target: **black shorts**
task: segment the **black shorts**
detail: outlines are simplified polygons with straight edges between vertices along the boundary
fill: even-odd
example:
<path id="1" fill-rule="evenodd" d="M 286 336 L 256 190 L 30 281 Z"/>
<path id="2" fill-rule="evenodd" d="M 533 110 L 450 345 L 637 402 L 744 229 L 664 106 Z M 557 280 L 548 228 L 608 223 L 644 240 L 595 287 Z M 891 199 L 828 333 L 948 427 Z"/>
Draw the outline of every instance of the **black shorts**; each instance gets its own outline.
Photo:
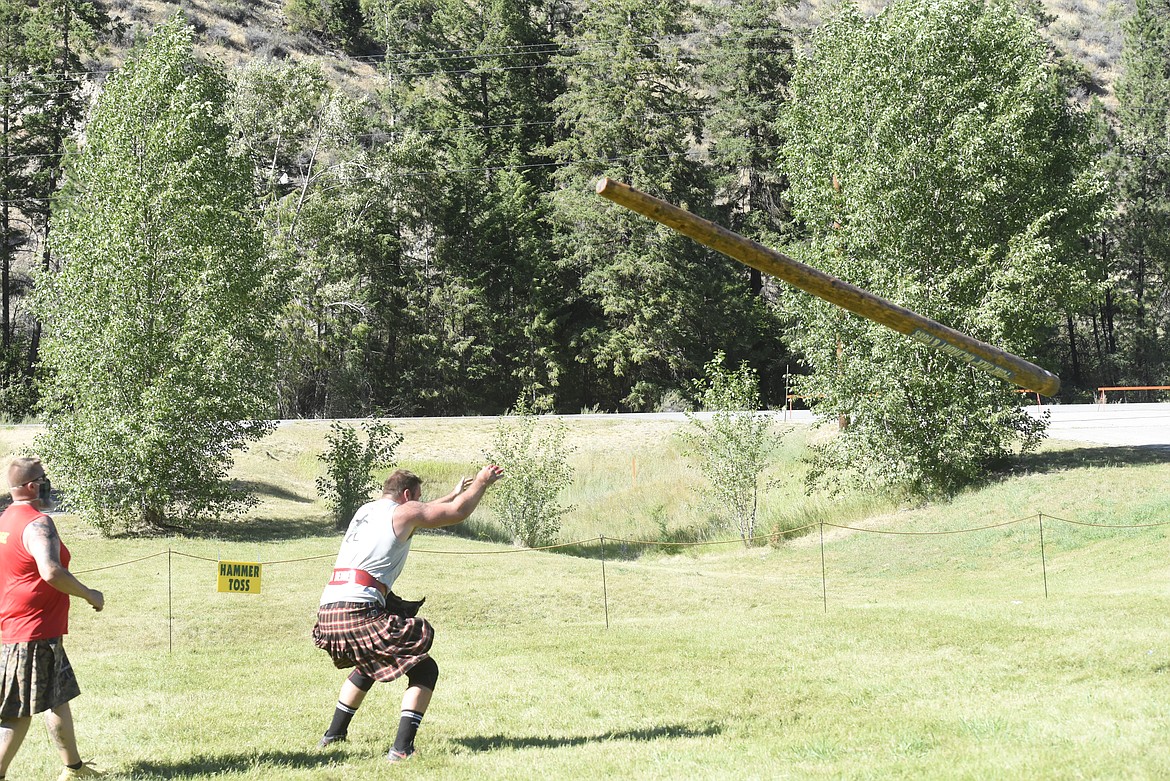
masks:
<path id="1" fill-rule="evenodd" d="M 56 708 L 79 695 L 80 691 L 73 669 L 63 647 L 62 638 L 57 638 L 0 645 L 0 718 L 20 718 Z"/>

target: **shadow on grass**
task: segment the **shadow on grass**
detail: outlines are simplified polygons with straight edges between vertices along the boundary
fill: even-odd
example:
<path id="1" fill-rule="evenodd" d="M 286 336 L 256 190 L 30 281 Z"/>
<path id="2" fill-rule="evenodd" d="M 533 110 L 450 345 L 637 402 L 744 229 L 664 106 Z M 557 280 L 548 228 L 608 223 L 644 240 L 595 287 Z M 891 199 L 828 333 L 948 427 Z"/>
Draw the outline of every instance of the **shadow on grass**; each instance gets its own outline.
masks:
<path id="1" fill-rule="evenodd" d="M 710 737 L 723 733 L 722 725 L 710 724 L 695 726 L 677 724 L 651 728 L 611 732 L 593 736 L 571 736 L 567 737 L 537 736 L 518 737 L 505 735 L 471 736 L 456 739 L 457 743 L 474 752 L 483 752 L 501 749 L 554 748 L 618 741 L 638 741 L 647 742 L 661 739 L 680 738 Z"/>
<path id="2" fill-rule="evenodd" d="M 213 756 L 199 755 L 171 763 L 145 761 L 133 763 L 119 774 L 133 778 L 176 779 L 197 777 L 243 775 L 250 774 L 258 767 L 309 769 L 325 766 L 334 762 L 337 757 L 318 752 L 298 751 L 266 751 L 253 753 L 226 754 Z"/>
<path id="3" fill-rule="evenodd" d="M 303 496 L 273 483 L 262 481 L 252 481 L 236 480 L 231 482 L 234 489 L 242 490 L 262 496 L 304 504 L 312 504 L 314 500 Z"/>
<path id="4" fill-rule="evenodd" d="M 1092 467 L 1110 467 L 1170 464 L 1170 445 L 1147 445 L 1143 446 L 1123 447 L 1095 446 L 1031 453 L 1023 456 L 1009 472 L 1010 475 L 1029 472 L 1042 473 Z"/>
<path id="5" fill-rule="evenodd" d="M 214 539 L 229 542 L 250 543 L 279 542 L 331 535 L 338 536 L 342 533 L 336 530 L 330 518 L 305 518 L 291 519 L 283 517 L 250 517 L 236 522 L 209 522 L 194 524 L 188 527 L 171 531 L 173 535 L 185 538 Z"/>

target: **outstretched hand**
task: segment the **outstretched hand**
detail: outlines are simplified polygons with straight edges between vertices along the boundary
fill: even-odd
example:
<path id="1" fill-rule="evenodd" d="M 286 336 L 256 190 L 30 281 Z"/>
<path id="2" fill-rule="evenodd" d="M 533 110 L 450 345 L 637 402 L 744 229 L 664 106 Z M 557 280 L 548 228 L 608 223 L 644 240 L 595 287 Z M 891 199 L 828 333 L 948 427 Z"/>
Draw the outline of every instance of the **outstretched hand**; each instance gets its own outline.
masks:
<path id="1" fill-rule="evenodd" d="M 462 477 L 457 484 L 453 493 L 456 496 L 469 488 L 475 479 L 468 477 Z"/>
<path id="2" fill-rule="evenodd" d="M 482 479 L 486 485 L 490 485 L 503 477 L 504 473 L 502 468 L 496 465 L 486 465 L 477 476 L 477 479 Z"/>

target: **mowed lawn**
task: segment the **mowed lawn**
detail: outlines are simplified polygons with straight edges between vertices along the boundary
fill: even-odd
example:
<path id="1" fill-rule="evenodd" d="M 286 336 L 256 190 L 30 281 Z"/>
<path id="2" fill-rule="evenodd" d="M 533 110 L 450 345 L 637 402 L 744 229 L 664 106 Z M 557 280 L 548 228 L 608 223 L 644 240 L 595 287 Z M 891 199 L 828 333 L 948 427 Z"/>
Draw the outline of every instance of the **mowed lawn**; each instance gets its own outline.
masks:
<path id="1" fill-rule="evenodd" d="M 1170 778 L 1170 544 L 1164 527 L 1107 528 L 1170 521 L 1170 456 L 1155 451 L 1052 445 L 1013 475 L 944 503 L 914 506 L 861 498 L 803 500 L 796 485 L 783 485 L 765 501 L 768 518 L 806 517 L 833 523 L 783 543 L 746 549 L 737 543 L 653 550 L 633 544 L 578 545 L 565 552 L 537 552 L 445 534 L 420 535 L 397 591 L 408 598 L 428 597 L 424 612 L 436 626 L 440 682 L 411 762 L 391 766 L 383 759 L 396 727 L 402 682 L 376 686 L 352 724 L 349 743 L 317 751 L 343 676 L 309 640 L 316 604 L 339 542 L 311 485 L 327 425 L 307 422 L 282 429 L 240 459 L 236 476 L 262 490 L 263 502 L 249 518 L 182 537 L 104 540 L 65 515 L 57 519 L 82 580 L 106 592 L 108 607 L 100 615 L 75 602 L 68 646 L 84 691 L 74 706 L 83 753 L 120 777 L 205 779 L 528 778 L 1125 779 Z M 701 485 L 683 464 L 665 421 L 589 419 L 572 420 L 578 476 L 562 542 L 598 537 L 654 538 L 702 520 Z M 404 421 L 401 464 L 451 480 L 478 462 L 493 421 Z M 265 562 L 261 595 L 216 593 L 216 559 Z M 55 778 L 56 758 L 39 723 L 9 771 L 8 778 Z M 776 473 L 800 477 L 799 450 L 809 431 L 796 430 L 780 455 Z M 0 429 L 0 449 L 27 445 L 30 429 Z"/>

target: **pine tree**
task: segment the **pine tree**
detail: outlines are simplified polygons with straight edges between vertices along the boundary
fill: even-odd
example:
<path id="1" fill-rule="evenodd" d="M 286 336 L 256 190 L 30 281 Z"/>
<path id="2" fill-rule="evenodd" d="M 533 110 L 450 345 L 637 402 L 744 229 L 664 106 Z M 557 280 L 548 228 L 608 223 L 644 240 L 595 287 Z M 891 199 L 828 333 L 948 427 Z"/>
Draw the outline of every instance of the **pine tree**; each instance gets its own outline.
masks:
<path id="1" fill-rule="evenodd" d="M 596 197 L 592 184 L 606 175 L 693 209 L 707 211 L 715 199 L 707 170 L 691 153 L 703 136 L 702 120 L 706 103 L 696 85 L 697 66 L 683 44 L 697 25 L 693 6 L 685 0 L 610 0 L 587 4 L 560 60 L 569 80 L 567 91 L 555 103 L 566 137 L 551 148 L 561 165 L 553 195 L 560 259 L 572 287 L 564 306 L 567 322 L 563 339 L 575 355 L 569 370 L 580 406 L 653 410 L 697 372 L 728 334 L 742 332 L 744 298 L 739 295 L 732 261 L 713 256 L 683 237 Z"/>
<path id="2" fill-rule="evenodd" d="M 435 412 L 499 411 L 523 392 L 544 405 L 552 404 L 560 369 L 549 351 L 550 309 L 556 305 L 557 282 L 546 236 L 547 209 L 540 197 L 549 180 L 548 159 L 542 151 L 553 130 L 551 102 L 560 91 L 561 80 L 549 63 L 558 48 L 552 36 L 566 7 L 560 2 L 493 2 L 475 4 L 454 0 L 371 9 L 374 30 L 395 32 L 385 43 L 396 50 L 386 66 L 393 87 L 388 96 L 396 133 L 405 126 L 424 134 L 433 156 L 429 203 L 421 210 L 429 224 L 423 250 L 435 268 L 421 279 L 417 295 L 426 303 L 427 331 L 433 338 L 430 371 L 420 367 L 413 387 L 425 409 Z"/>
<path id="3" fill-rule="evenodd" d="M 17 317 L 17 306 L 31 287 L 37 271 L 47 271 L 51 265 L 49 230 L 52 197 L 59 188 L 61 162 L 68 140 L 78 131 L 85 103 L 80 55 L 92 45 L 97 34 L 107 28 L 109 20 L 102 8 L 86 0 L 45 0 L 34 4 L 1 0 L 0 9 L 0 223 L 0 408 L 16 416 L 30 411 L 35 399 L 33 378 L 38 359 L 41 326 L 28 311 Z M 21 273 L 15 274 L 17 255 L 21 255 Z"/>
<path id="4" fill-rule="evenodd" d="M 1119 300 L 1122 311 L 1117 314 L 1128 323 L 1122 330 L 1121 363 L 1126 369 L 1120 379 L 1141 384 L 1163 384 L 1169 363 L 1168 359 L 1170 318 L 1170 4 L 1164 0 L 1138 0 L 1133 16 L 1125 23 L 1126 37 L 1122 57 L 1123 72 L 1116 85 L 1118 130 L 1116 171 L 1119 208 L 1113 226 L 1118 242 L 1113 293 Z"/>
<path id="5" fill-rule="evenodd" d="M 711 98 L 705 121 L 705 144 L 715 185 L 718 223 L 767 246 L 783 247 L 796 237 L 781 160 L 783 141 L 777 121 L 788 98 L 788 88 L 794 62 L 794 33 L 780 22 L 780 0 L 745 0 L 711 5 L 706 11 L 701 76 Z M 751 329 L 728 340 L 722 349 L 735 361 L 748 360 L 757 368 L 762 401 L 783 404 L 786 386 L 783 375 L 793 358 L 783 342 L 784 324 L 772 302 L 775 298 L 774 284 L 756 270 L 740 266 L 737 273 L 746 278 L 745 299 L 754 304 L 750 312 Z"/>

